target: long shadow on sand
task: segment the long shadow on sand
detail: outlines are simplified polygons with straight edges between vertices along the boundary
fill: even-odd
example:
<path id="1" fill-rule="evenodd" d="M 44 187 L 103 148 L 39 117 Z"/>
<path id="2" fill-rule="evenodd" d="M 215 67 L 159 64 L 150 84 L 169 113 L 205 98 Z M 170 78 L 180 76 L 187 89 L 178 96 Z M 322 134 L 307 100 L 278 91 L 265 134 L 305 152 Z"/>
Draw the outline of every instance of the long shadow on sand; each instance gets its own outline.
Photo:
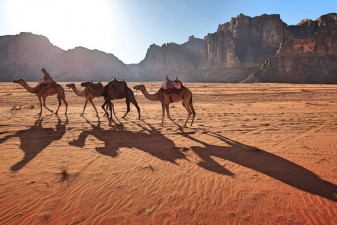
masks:
<path id="1" fill-rule="evenodd" d="M 199 166 L 211 171 L 218 173 L 223 174 L 223 167 L 211 158 L 216 157 L 224 159 L 259 172 L 285 183 L 291 186 L 309 193 L 315 194 L 330 200 L 337 202 L 337 186 L 334 184 L 324 180 L 309 170 L 288 160 L 255 147 L 249 146 L 214 133 L 210 132 L 206 135 L 211 135 L 229 146 L 219 146 L 210 144 L 199 140 L 182 131 L 181 127 L 182 134 L 187 138 L 203 145 L 203 147 L 197 146 L 191 147 L 191 150 L 197 154 L 203 161 L 199 163 Z"/>
<path id="2" fill-rule="evenodd" d="M 229 176 L 234 176 L 234 174 L 215 161 L 212 157 L 216 157 L 224 159 L 259 172 L 306 192 L 321 196 L 327 199 L 337 202 L 337 186 L 320 178 L 315 174 L 309 170 L 288 160 L 255 147 L 244 144 L 212 132 L 208 132 L 204 135 L 209 135 L 217 139 L 225 144 L 220 146 L 205 142 L 197 139 L 185 132 L 180 127 L 183 136 L 202 145 L 203 146 L 193 146 L 189 148 L 203 160 L 197 164 L 206 170 Z M 137 132 L 127 131 L 122 124 L 110 124 L 112 129 L 104 130 L 100 125 L 100 121 L 96 126 L 86 120 L 91 125 L 92 130 L 82 131 L 77 139 L 73 140 L 69 144 L 82 148 L 85 144 L 87 137 L 91 135 L 104 143 L 104 147 L 96 147 L 96 151 L 102 154 L 114 157 L 118 155 L 118 149 L 122 147 L 134 148 L 145 152 L 162 160 L 177 164 L 175 160 L 180 159 L 188 160 L 185 154 L 183 154 L 180 148 L 176 146 L 174 142 L 166 137 L 153 127 L 145 123 L 137 125 L 142 129 Z"/>
<path id="3" fill-rule="evenodd" d="M 20 138 L 20 148 L 24 153 L 24 158 L 20 161 L 13 165 L 11 168 L 12 171 L 17 171 L 21 169 L 29 162 L 33 159 L 42 151 L 54 141 L 61 139 L 65 133 L 66 129 L 66 125 L 68 122 L 68 118 L 63 125 L 59 117 L 57 117 L 58 121 L 59 122 L 55 125 L 55 129 L 51 128 L 45 128 L 42 126 L 43 118 L 39 117 L 36 121 L 34 125 L 27 129 L 18 131 L 14 134 L 6 136 L 0 139 L 0 145 L 9 139 L 17 137 Z"/>
<path id="4" fill-rule="evenodd" d="M 163 135 L 157 130 L 149 124 L 145 124 L 137 123 L 137 124 L 142 130 L 138 132 L 127 131 L 123 124 L 118 123 L 110 122 L 110 128 L 112 129 L 107 130 L 103 129 L 100 124 L 99 120 L 96 126 L 90 122 L 84 117 L 87 123 L 91 125 L 92 130 L 86 130 L 81 132 L 78 138 L 68 143 L 71 145 L 83 148 L 85 144 L 87 137 L 90 135 L 105 143 L 103 147 L 96 147 L 96 151 L 102 154 L 114 157 L 118 156 L 118 150 L 123 147 L 134 148 L 145 152 L 164 161 L 167 161 L 176 164 L 176 159 L 186 159 L 186 156 L 175 145 L 173 141 L 167 138 Z"/>

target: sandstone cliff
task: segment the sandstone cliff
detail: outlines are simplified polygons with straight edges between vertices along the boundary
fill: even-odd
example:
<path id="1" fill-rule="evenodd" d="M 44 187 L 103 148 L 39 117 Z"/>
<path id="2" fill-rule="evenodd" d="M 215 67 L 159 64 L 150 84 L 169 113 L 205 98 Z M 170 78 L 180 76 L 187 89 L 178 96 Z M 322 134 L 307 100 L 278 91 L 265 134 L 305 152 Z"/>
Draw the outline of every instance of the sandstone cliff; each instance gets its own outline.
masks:
<path id="1" fill-rule="evenodd" d="M 257 70 L 266 59 L 273 56 L 279 47 L 279 44 L 283 41 L 291 38 L 291 34 L 286 30 L 287 25 L 281 20 L 279 15 L 263 15 L 252 18 L 241 14 L 229 22 L 219 26 L 216 33 L 210 34 L 205 37 L 205 45 L 203 49 L 202 56 L 203 62 L 202 69 L 207 73 L 207 77 L 217 81 L 234 82 L 238 82 L 247 77 L 247 75 Z"/>
<path id="2" fill-rule="evenodd" d="M 337 14 L 329 14 L 320 17 L 315 21 L 307 20 L 303 20 L 296 26 L 290 26 L 289 30 L 292 34 L 293 38 L 289 40 L 284 40 L 281 44 L 275 55 L 266 60 L 259 70 L 251 74 L 244 82 L 279 82 L 302 83 L 337 83 Z"/>
<path id="3" fill-rule="evenodd" d="M 180 79 L 192 81 L 197 78 L 194 75 L 198 68 L 201 62 L 201 50 L 204 44 L 204 40 L 193 37 L 192 35 L 187 42 L 181 45 L 173 43 L 165 44 L 160 47 L 154 44 L 150 46 L 148 50 L 144 60 L 139 63 L 138 68 L 138 76 L 140 80 L 163 80 L 167 74 L 172 79 L 178 76 Z"/>
<path id="4" fill-rule="evenodd" d="M 314 21 L 307 19 L 302 20 L 299 24 L 289 26 L 282 21 L 279 15 L 263 15 L 252 18 L 241 14 L 224 24 L 219 25 L 216 32 L 208 34 L 202 40 L 191 36 L 187 42 L 183 44 L 170 43 L 159 46 L 154 44 L 150 46 L 144 59 L 138 64 L 126 65 L 113 55 L 96 50 L 90 50 L 80 47 L 66 51 L 52 45 L 47 38 L 29 33 L 22 33 L 18 35 L 0 37 L 0 81 L 10 81 L 20 76 L 30 80 L 38 80 L 41 76 L 40 68 L 45 67 L 53 74 L 55 80 L 109 80 L 114 77 L 131 81 L 162 81 L 167 74 L 172 79 L 177 76 L 184 81 L 223 82 L 276 82 L 299 83 L 337 83 L 337 13 L 324 15 Z"/>

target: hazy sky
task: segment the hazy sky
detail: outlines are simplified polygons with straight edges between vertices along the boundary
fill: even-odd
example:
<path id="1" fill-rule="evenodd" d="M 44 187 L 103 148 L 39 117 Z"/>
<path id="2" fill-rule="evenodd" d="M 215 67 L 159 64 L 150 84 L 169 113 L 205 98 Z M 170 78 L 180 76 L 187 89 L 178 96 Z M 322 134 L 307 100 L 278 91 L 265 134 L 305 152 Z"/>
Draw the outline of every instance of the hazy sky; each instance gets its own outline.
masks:
<path id="1" fill-rule="evenodd" d="M 21 32 L 30 32 L 46 36 L 53 44 L 65 50 L 71 49 L 77 46 L 81 46 L 91 49 L 97 49 L 113 54 L 125 63 L 139 63 L 145 56 L 148 47 L 152 44 L 160 45 L 170 42 L 181 44 L 187 41 L 189 36 L 193 35 L 203 39 L 207 34 L 215 32 L 219 24 L 222 24 L 241 13 L 250 16 L 257 16 L 263 14 L 280 14 L 282 20 L 288 24 L 297 24 L 302 18 L 317 19 L 320 15 L 332 12 L 337 12 L 337 0 L 201 0 L 78 0 L 0 0 L 0 35 L 17 34 Z"/>

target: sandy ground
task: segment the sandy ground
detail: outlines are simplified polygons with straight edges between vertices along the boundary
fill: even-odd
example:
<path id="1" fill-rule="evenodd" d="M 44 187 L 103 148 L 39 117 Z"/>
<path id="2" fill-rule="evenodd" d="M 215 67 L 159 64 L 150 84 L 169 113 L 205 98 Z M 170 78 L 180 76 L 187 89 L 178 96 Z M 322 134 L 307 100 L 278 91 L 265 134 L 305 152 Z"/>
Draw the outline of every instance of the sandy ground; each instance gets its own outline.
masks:
<path id="1" fill-rule="evenodd" d="M 115 101 L 115 107 L 118 120 L 109 121 L 102 116 L 101 99 L 94 100 L 102 117 L 98 120 L 91 105 L 87 106 L 85 117 L 80 116 L 85 99 L 74 95 L 72 91 L 66 88 L 66 96 L 69 103 L 68 120 L 64 114 L 65 107 L 61 106 L 58 117 L 44 110 L 40 120 L 38 116 L 39 109 L 37 97 L 15 83 L 0 83 L 0 224 L 337 224 L 337 85 L 243 84 L 211 84 L 189 83 L 185 85 L 191 89 L 197 116 L 194 125 L 183 129 L 167 119 L 161 128 L 161 103 L 147 101 L 140 92 L 135 93 L 141 109 L 142 120 L 138 120 L 134 105 L 126 119 L 122 119 L 126 108 L 124 101 Z M 171 106 L 171 115 L 179 125 L 183 125 L 186 118 L 186 112 L 179 102 Z M 150 93 L 158 89 L 160 83 L 145 83 Z M 50 96 L 47 104 L 54 110 L 57 105 L 56 96 Z"/>

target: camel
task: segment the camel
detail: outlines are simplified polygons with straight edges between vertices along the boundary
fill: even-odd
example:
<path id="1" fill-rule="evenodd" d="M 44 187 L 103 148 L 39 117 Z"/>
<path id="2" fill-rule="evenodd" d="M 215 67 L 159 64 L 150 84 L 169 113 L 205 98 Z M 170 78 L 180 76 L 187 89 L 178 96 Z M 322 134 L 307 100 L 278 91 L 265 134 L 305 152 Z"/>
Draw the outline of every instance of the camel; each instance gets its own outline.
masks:
<path id="1" fill-rule="evenodd" d="M 128 113 L 129 113 L 130 109 L 130 103 L 134 104 L 138 112 L 138 117 L 140 120 L 140 109 L 134 95 L 133 91 L 128 87 L 126 82 L 124 80 L 120 81 L 115 78 L 107 84 L 108 89 L 107 90 L 107 96 L 108 94 L 110 100 L 121 99 L 126 99 L 127 110 L 125 114 L 122 118 L 125 118 Z M 106 101 L 103 105 L 102 107 L 106 104 L 108 104 L 112 101 Z M 110 112 L 111 115 L 111 108 L 109 104 Z"/>
<path id="2" fill-rule="evenodd" d="M 119 81 L 115 79 L 111 81 L 106 85 L 104 87 L 100 86 L 96 86 L 91 82 L 83 82 L 80 86 L 86 87 L 90 93 L 91 93 L 96 97 L 103 96 L 105 100 L 104 105 L 103 103 L 102 108 L 105 112 L 105 115 L 109 116 L 109 115 L 104 107 L 109 105 L 110 113 L 110 118 L 112 118 L 112 110 L 114 114 L 116 117 L 114 110 L 112 100 L 125 98 L 126 100 L 127 110 L 123 117 L 122 118 L 126 117 L 130 110 L 130 103 L 133 103 L 137 109 L 139 118 L 140 120 L 140 109 L 134 95 L 133 91 L 129 88 L 128 89 L 127 85 L 125 81 Z"/>
<path id="3" fill-rule="evenodd" d="M 191 115 L 192 115 L 192 118 L 191 127 L 193 123 L 196 113 L 193 106 L 192 97 L 192 93 L 187 87 L 183 86 L 181 88 L 180 92 L 178 93 L 165 94 L 165 90 L 161 87 L 156 93 L 152 94 L 148 93 L 145 86 L 141 84 L 142 85 L 138 85 L 134 86 L 135 91 L 136 90 L 140 90 L 143 94 L 145 98 L 151 101 L 160 101 L 162 106 L 162 119 L 161 126 L 163 126 L 164 119 L 165 115 L 165 109 L 167 113 L 167 117 L 173 122 L 174 122 L 169 113 L 169 107 L 170 103 L 177 102 L 182 100 L 182 104 L 185 109 L 186 109 L 188 113 L 188 116 L 184 125 L 185 127 Z"/>
<path id="4" fill-rule="evenodd" d="M 61 105 L 61 99 L 64 103 L 66 108 L 65 113 L 66 115 L 67 113 L 68 104 L 65 98 L 65 93 L 63 87 L 55 82 L 51 83 L 53 84 L 49 86 L 40 86 L 39 88 L 30 86 L 22 79 L 17 79 L 19 80 L 14 80 L 14 83 L 17 83 L 24 87 L 27 91 L 31 93 L 36 94 L 39 100 L 40 106 L 40 116 L 42 113 L 42 105 L 49 111 L 52 113 L 54 112 L 46 106 L 46 98 L 49 96 L 56 94 L 57 96 L 58 102 L 59 104 L 55 114 L 58 114 L 58 111 Z M 43 100 L 43 105 L 42 103 Z"/>
<path id="5" fill-rule="evenodd" d="M 83 82 L 82 81 L 81 86 L 86 88 L 84 89 L 88 91 L 88 93 L 89 93 L 95 97 L 104 97 L 105 101 L 103 105 L 102 104 L 102 109 L 103 109 L 105 113 L 104 115 L 108 117 L 109 117 L 108 112 L 107 114 L 107 109 L 104 108 L 107 103 L 110 108 L 110 113 L 111 111 L 111 107 L 113 110 L 113 103 L 109 102 L 109 104 L 106 102 L 110 101 L 107 94 L 108 86 L 109 85 L 103 86 L 100 82 L 95 84 L 91 81 L 89 82 Z M 112 118 L 112 114 L 111 112 L 110 118 Z M 114 109 L 113 111 L 114 115 L 115 115 Z"/>
<path id="6" fill-rule="evenodd" d="M 76 95 L 78 96 L 85 97 L 86 100 L 85 101 L 83 111 L 81 115 L 82 116 L 83 116 L 87 105 L 88 100 L 92 105 L 96 113 L 96 116 L 99 117 L 98 112 L 92 100 L 97 96 L 93 95 L 86 87 L 83 91 L 79 91 L 74 83 L 70 83 L 65 85 L 67 86 L 65 87 L 71 88 Z"/>

